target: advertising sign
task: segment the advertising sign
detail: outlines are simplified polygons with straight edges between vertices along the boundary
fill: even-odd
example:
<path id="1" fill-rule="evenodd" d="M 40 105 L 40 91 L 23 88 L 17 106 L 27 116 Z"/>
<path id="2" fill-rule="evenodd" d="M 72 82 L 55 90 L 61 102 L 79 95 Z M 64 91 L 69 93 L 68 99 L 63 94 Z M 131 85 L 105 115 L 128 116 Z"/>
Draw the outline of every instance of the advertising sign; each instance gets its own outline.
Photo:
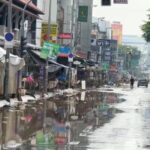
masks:
<path id="1" fill-rule="evenodd" d="M 107 39 L 97 39 L 96 43 L 99 48 L 101 56 L 101 62 L 105 62 L 106 63 L 111 64 L 115 61 L 117 52 L 117 40 Z"/>
<path id="2" fill-rule="evenodd" d="M 58 38 L 61 39 L 72 39 L 73 37 L 72 33 L 62 33 L 58 35 Z"/>
<path id="3" fill-rule="evenodd" d="M 59 52 L 59 48 L 61 47 L 57 44 L 48 42 L 44 42 L 43 46 L 41 50 L 41 58 L 47 59 L 47 57 L 52 58 L 50 59 L 55 59 L 57 55 Z"/>
<path id="4" fill-rule="evenodd" d="M 48 35 L 47 32 L 48 34 L 48 23 L 43 22 L 42 24 L 41 37 L 41 43 L 42 45 L 44 41 L 48 41 L 49 38 L 51 43 L 52 42 L 56 43 L 57 39 L 58 29 L 58 25 L 56 24 L 51 24 L 50 27 L 50 33 L 52 34 Z"/>

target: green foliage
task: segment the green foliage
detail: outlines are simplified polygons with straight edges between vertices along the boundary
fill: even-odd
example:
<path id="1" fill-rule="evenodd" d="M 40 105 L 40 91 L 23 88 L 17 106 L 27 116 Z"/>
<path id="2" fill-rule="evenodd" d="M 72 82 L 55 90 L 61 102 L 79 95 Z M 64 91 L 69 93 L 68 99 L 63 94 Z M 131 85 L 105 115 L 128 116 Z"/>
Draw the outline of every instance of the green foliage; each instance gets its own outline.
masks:
<path id="1" fill-rule="evenodd" d="M 134 54 L 135 53 L 139 53 L 139 49 L 138 51 L 137 47 L 130 46 L 124 45 L 119 45 L 118 48 L 118 53 L 122 55 L 124 55 L 128 53 L 130 53 Z"/>
<path id="2" fill-rule="evenodd" d="M 143 35 L 142 35 L 147 42 L 150 42 L 150 14 L 148 16 L 148 21 L 144 21 L 146 22 L 141 26 L 142 32 L 143 30 Z M 148 11 L 150 12 L 150 10 Z"/>
<path id="3" fill-rule="evenodd" d="M 141 54 L 141 52 L 137 49 L 139 48 L 131 46 L 125 45 L 119 45 L 118 47 L 118 51 L 119 57 L 121 57 L 124 61 L 124 69 L 130 70 L 130 69 L 134 70 L 136 67 L 137 66 L 138 66 Z"/>

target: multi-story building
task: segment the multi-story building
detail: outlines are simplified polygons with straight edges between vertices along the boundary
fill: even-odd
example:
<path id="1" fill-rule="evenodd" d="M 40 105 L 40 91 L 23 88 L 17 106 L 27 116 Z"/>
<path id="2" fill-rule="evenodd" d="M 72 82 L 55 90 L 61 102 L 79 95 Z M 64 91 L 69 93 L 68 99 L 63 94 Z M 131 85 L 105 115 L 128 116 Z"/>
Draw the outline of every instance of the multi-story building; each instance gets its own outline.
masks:
<path id="1" fill-rule="evenodd" d="M 90 52 L 91 46 L 91 37 L 92 21 L 92 12 L 93 4 L 93 0 L 85 0 L 87 1 L 83 0 L 79 0 L 79 5 L 82 6 L 88 6 L 88 15 L 87 22 L 82 22 L 78 23 L 80 24 L 80 32 L 81 30 L 80 35 L 80 40 L 81 50 L 87 53 L 89 50 Z"/>
<path id="2" fill-rule="evenodd" d="M 91 58 L 89 58 L 96 61 L 94 62 L 101 63 L 106 61 L 110 64 L 115 61 L 115 57 L 110 55 L 110 54 L 115 55 L 117 55 L 113 52 L 115 52 L 115 48 L 112 48 L 112 45 L 114 45 L 114 41 L 111 38 L 111 25 L 109 21 L 107 21 L 103 18 L 93 18 L 92 28 L 91 35 L 91 53 L 90 51 Z M 112 51 L 111 53 L 109 52 Z"/>
<path id="3" fill-rule="evenodd" d="M 122 44 L 124 45 L 131 46 L 139 48 L 137 49 L 139 50 L 145 52 L 143 51 L 148 51 L 149 47 L 148 48 L 148 43 L 141 37 L 134 35 L 123 35 L 123 39 Z"/>
<path id="4" fill-rule="evenodd" d="M 88 50 L 89 52 L 90 48 L 90 37 L 92 24 L 92 8 L 93 0 L 85 0 L 87 1 L 81 0 L 51 0 L 52 4 L 51 5 L 52 8 L 55 8 L 55 10 L 53 10 L 51 14 L 55 14 L 53 16 L 54 22 L 51 20 L 52 23 L 56 23 L 58 27 L 57 42 L 58 43 L 60 44 L 69 46 L 73 48 L 74 47 L 76 47 L 77 51 L 81 51 L 77 53 L 85 56 Z M 78 19 L 78 11 L 79 6 L 87 6 L 88 8 L 88 17 L 87 22 L 79 22 Z M 47 21 L 48 23 L 48 18 L 49 10 L 46 8 L 50 5 L 47 3 L 45 3 L 44 7 L 45 7 L 43 20 L 44 22 Z M 55 1 L 55 5 L 54 3 L 53 1 Z M 57 1 L 57 5 L 56 3 Z"/>
<path id="5" fill-rule="evenodd" d="M 21 31 L 21 25 L 23 10 L 25 14 L 24 25 L 28 25 L 25 27 L 25 31 L 26 33 L 28 38 L 28 42 L 34 44 L 36 44 L 36 20 L 41 18 L 38 16 L 41 14 L 43 14 L 43 12 L 36 6 L 37 2 L 38 1 L 34 0 L 28 4 L 25 10 L 24 9 L 25 6 L 28 2 L 28 0 L 12 0 L 12 27 L 12 31 L 14 34 L 14 47 L 19 47 Z M 7 10 L 10 1 L 6 0 L 1 0 L 0 3 L 0 37 L 0 42 L 1 46 L 4 46 L 4 35 L 8 30 L 8 25 L 7 21 L 8 15 L 8 8 Z"/>

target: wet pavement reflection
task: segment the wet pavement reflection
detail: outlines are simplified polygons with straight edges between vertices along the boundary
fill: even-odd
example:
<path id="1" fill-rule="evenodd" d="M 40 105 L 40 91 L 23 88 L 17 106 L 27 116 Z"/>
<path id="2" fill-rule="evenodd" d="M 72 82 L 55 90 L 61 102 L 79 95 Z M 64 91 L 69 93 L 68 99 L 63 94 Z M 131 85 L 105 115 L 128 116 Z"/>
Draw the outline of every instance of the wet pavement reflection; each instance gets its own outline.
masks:
<path id="1" fill-rule="evenodd" d="M 63 149 L 61 150 L 70 149 L 76 149 L 76 144 L 80 147 L 88 145 L 87 134 L 89 134 L 95 130 L 99 127 L 107 123 L 114 117 L 116 113 L 122 113 L 122 111 L 114 107 L 115 103 L 120 103 L 125 101 L 125 99 L 120 98 L 121 94 L 100 92 L 94 91 L 84 91 L 74 95 L 70 96 L 64 95 L 58 95 L 46 101 L 43 100 L 39 101 L 28 101 L 28 103 L 18 106 L 14 108 L 5 108 L 0 111 L 0 142 L 3 147 L 7 149 L 36 149 L 41 150 L 48 149 Z M 44 114 L 44 109 L 46 111 Z M 43 103 L 46 102 L 46 105 Z"/>

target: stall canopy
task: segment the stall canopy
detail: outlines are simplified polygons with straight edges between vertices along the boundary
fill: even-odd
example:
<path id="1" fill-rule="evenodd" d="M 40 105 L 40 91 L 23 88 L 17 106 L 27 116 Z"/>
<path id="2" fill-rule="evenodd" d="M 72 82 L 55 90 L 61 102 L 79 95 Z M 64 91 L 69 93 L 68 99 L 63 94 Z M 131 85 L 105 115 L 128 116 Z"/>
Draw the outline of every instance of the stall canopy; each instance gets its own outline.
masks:
<path id="1" fill-rule="evenodd" d="M 40 65 L 44 65 L 45 67 L 46 61 L 46 60 L 42 58 L 41 59 L 40 52 L 41 51 L 35 51 L 32 50 L 28 51 L 29 54 L 36 63 Z M 49 65 L 49 71 L 52 72 L 56 71 L 63 67 L 64 68 L 68 69 L 69 67 L 62 64 L 60 64 L 57 62 L 51 59 L 48 59 Z"/>
<path id="2" fill-rule="evenodd" d="M 12 94 L 16 93 L 17 83 L 17 72 L 22 69 L 25 64 L 25 63 L 24 59 L 12 54 L 10 54 L 9 65 L 9 93 Z M 0 78 L 0 95 L 2 95 L 3 94 L 4 86 L 5 69 L 5 60 L 6 50 L 1 47 L 0 48 L 0 73 L 1 71 Z"/>

